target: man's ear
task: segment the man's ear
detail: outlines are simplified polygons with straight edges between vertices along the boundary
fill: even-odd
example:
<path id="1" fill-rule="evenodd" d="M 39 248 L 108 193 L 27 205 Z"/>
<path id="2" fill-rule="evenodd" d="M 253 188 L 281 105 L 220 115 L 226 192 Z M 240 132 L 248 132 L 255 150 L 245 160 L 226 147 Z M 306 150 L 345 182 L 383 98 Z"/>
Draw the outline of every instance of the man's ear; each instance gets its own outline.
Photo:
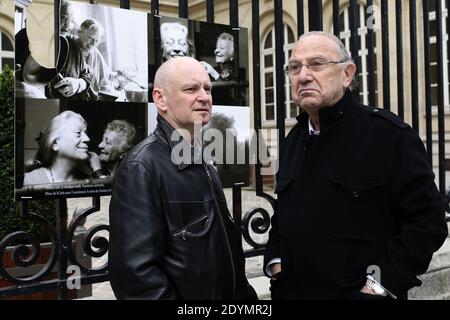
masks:
<path id="1" fill-rule="evenodd" d="M 152 94 L 153 100 L 158 109 L 164 113 L 167 111 L 166 98 L 165 94 L 163 89 L 159 88 L 154 88 Z"/>
<path id="2" fill-rule="evenodd" d="M 348 88 L 355 74 L 356 70 L 356 66 L 354 63 L 350 63 L 348 64 L 347 64 L 344 70 L 345 76 L 343 84 L 345 88 Z"/>

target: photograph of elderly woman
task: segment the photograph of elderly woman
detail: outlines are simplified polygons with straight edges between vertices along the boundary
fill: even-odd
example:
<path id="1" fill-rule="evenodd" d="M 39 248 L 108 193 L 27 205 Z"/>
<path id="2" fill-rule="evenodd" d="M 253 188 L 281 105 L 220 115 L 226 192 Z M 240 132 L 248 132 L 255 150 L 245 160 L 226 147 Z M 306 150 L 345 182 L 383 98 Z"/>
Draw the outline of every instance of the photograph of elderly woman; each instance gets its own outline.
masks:
<path id="1" fill-rule="evenodd" d="M 151 92 L 155 72 L 160 65 L 167 60 L 182 56 L 193 57 L 202 63 L 211 78 L 213 89 L 213 105 L 242 106 L 249 106 L 248 92 L 249 88 L 248 73 L 248 29 L 242 28 L 235 30 L 230 26 L 197 21 L 180 18 L 148 15 L 148 33 L 149 92 Z M 152 102 L 151 93 L 148 102 Z"/>
<path id="2" fill-rule="evenodd" d="M 34 98 L 62 98 L 70 100 L 96 101 L 141 102 L 147 102 L 148 82 L 147 63 L 147 17 L 146 13 L 61 0 L 59 43 L 60 47 L 57 68 L 50 69 L 40 65 L 29 52 L 26 25 L 17 30 L 16 41 L 17 48 L 16 57 L 18 63 L 16 93 L 17 97 Z"/>
<path id="3" fill-rule="evenodd" d="M 111 179 L 124 156 L 131 147 L 144 138 L 147 132 L 145 120 L 146 109 L 145 104 L 131 103 L 89 102 L 73 101 L 65 104 L 64 109 L 60 100 L 17 99 L 16 106 L 16 190 L 20 196 L 45 197 L 62 196 L 74 197 L 101 194 L 108 194 L 110 190 Z"/>
<path id="4" fill-rule="evenodd" d="M 242 27 L 235 31 L 231 26 L 195 21 L 195 29 L 194 38 L 196 49 L 196 59 L 201 62 L 210 76 L 213 88 L 213 105 L 248 106 L 249 103 L 248 96 L 249 83 L 248 78 L 248 29 Z"/>
<path id="5" fill-rule="evenodd" d="M 148 39 L 148 70 L 149 102 L 153 102 L 152 93 L 154 76 L 159 66 L 166 61 L 172 58 L 186 56 L 195 58 L 195 52 L 196 50 L 194 42 L 194 21 L 182 18 L 160 16 L 156 16 L 149 14 L 148 19 L 147 31 Z"/>

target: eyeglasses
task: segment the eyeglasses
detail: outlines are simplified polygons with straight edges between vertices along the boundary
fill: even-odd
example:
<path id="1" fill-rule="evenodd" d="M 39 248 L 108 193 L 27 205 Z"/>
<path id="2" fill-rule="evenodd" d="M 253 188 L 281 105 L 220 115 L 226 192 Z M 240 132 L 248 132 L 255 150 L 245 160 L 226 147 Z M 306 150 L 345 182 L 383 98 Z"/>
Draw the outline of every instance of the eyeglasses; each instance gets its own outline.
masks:
<path id="1" fill-rule="evenodd" d="M 310 70 L 314 72 L 319 72 L 325 69 L 328 65 L 333 64 L 340 64 L 346 62 L 348 62 L 348 60 L 340 61 L 328 61 L 318 60 L 314 60 L 309 63 L 310 64 L 294 63 L 295 62 L 288 64 L 290 65 L 286 65 L 283 69 L 285 71 L 286 75 L 290 76 L 299 74 L 304 66 L 308 68 Z"/>

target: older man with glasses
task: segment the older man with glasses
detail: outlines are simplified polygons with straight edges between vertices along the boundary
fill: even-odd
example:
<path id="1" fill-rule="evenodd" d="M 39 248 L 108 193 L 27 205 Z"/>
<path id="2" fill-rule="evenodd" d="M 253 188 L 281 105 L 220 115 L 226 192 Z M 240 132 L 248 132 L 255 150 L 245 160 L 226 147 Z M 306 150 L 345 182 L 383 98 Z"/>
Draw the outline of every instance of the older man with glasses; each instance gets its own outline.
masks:
<path id="1" fill-rule="evenodd" d="M 445 203 L 434 183 L 434 175 L 421 140 L 415 131 L 390 111 L 358 104 L 350 89 L 357 69 L 341 41 L 333 35 L 325 32 L 310 32 L 299 38 L 285 69 L 291 80 L 293 100 L 300 109 L 296 124 L 290 132 L 281 148 L 276 190 L 277 198 L 277 211 L 274 215 L 265 254 L 264 271 L 271 279 L 272 299 L 407 299 L 407 290 L 422 283 L 416 276 L 426 271 L 433 253 L 442 245 L 448 233 L 445 217 Z"/>

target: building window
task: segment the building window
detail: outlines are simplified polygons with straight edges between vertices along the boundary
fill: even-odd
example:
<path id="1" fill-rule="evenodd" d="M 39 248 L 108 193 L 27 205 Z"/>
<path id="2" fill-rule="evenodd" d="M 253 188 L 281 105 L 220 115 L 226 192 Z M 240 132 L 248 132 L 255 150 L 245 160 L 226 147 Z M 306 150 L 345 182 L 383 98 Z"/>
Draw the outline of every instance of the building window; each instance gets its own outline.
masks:
<path id="1" fill-rule="evenodd" d="M 272 121 L 276 120 L 276 106 L 275 108 L 276 95 L 275 76 L 276 78 L 275 61 L 275 29 L 273 25 L 263 39 L 263 46 L 261 66 L 262 66 L 261 71 L 262 75 L 261 80 L 263 90 L 261 99 L 263 108 L 262 109 L 262 119 L 265 121 Z M 285 97 L 286 119 L 295 118 L 298 114 L 298 109 L 292 102 L 289 78 L 289 77 L 283 74 L 285 77 Z M 283 37 L 284 41 L 283 51 L 285 55 L 284 59 L 287 62 L 296 41 L 294 33 L 290 27 L 285 24 L 284 27 Z"/>
<path id="2" fill-rule="evenodd" d="M 368 78 L 369 74 L 368 69 L 368 50 L 367 46 L 368 42 L 368 29 L 366 25 L 366 17 L 365 15 L 366 9 L 365 5 L 360 4 L 356 19 L 357 27 L 357 31 L 359 38 L 359 47 L 357 59 L 359 60 L 360 70 L 357 70 L 358 74 L 358 77 L 360 101 L 367 105 L 369 101 Z M 349 6 L 340 13 L 339 20 L 339 32 L 340 38 L 349 52 L 350 52 L 350 40 L 351 36 L 349 16 Z M 375 79 L 377 76 L 377 64 L 374 64 Z M 375 83 L 375 97 L 377 97 L 378 90 L 377 89 L 377 83 Z M 374 46 L 374 54 L 377 55 L 376 44 Z M 373 61 L 377 61 L 376 56 Z M 356 61 L 357 60 L 353 56 L 352 58 Z M 376 100 L 374 104 L 378 104 Z"/>
<path id="3" fill-rule="evenodd" d="M 18 3 L 16 1 L 15 10 L 15 34 L 21 30 L 23 28 L 25 28 L 26 18 L 26 7 L 22 6 Z"/>
<path id="4" fill-rule="evenodd" d="M 438 102 L 438 83 L 437 46 L 437 40 L 436 1 L 429 1 L 429 19 L 430 41 L 430 63 L 431 85 L 432 106 L 437 108 Z M 448 23 L 448 10 L 446 7 L 446 3 L 444 0 L 443 4 L 442 21 L 441 20 L 443 35 L 442 39 L 443 63 L 444 86 L 447 90 L 444 89 L 444 107 L 450 107 L 449 94 L 450 85 L 449 80 L 450 66 L 448 58 L 449 44 L 446 23 Z"/>
<path id="5" fill-rule="evenodd" d="M 14 70 L 14 49 L 13 44 L 12 42 L 4 32 L 0 31 L 0 72 L 4 70 L 5 64 L 9 66 L 11 70 Z"/>

